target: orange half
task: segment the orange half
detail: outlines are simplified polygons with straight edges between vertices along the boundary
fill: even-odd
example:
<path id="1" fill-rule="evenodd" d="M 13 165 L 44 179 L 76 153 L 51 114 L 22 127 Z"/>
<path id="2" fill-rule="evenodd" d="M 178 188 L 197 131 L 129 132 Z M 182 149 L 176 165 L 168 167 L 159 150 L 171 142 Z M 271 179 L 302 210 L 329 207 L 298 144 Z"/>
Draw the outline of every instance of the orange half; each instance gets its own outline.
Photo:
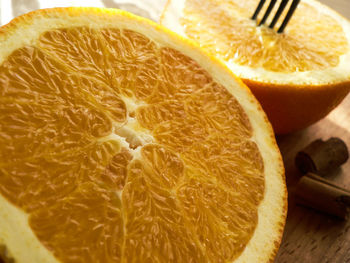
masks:
<path id="1" fill-rule="evenodd" d="M 326 6 L 314 0 L 301 0 L 295 12 L 283 33 L 276 33 L 293 1 L 289 1 L 274 29 L 268 28 L 282 0 L 277 1 L 267 22 L 261 26 L 257 26 L 268 6 L 266 2 L 258 17 L 257 21 L 250 19 L 260 0 L 169 0 L 162 14 L 161 24 L 182 35 L 195 41 L 203 48 L 223 61 L 252 91 L 261 104 L 273 126 L 276 133 L 289 133 L 306 127 L 326 116 L 333 109 L 340 103 L 350 90 L 350 22 Z"/>
<path id="2" fill-rule="evenodd" d="M 266 262 L 272 260 L 279 246 L 286 215 L 286 193 L 283 164 L 270 124 L 255 98 L 241 81 L 216 59 L 200 50 L 193 42 L 184 39 L 152 22 L 119 10 L 88 8 L 60 8 L 36 11 L 17 18 L 0 30 L 0 251 L 3 259 L 18 262 Z"/>

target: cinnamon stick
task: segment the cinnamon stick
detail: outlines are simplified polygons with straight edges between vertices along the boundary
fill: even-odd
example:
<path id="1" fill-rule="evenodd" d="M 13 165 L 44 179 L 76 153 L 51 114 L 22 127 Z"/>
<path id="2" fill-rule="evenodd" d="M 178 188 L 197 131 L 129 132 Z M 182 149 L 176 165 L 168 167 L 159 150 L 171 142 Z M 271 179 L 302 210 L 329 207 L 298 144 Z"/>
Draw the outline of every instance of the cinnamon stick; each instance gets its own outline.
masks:
<path id="1" fill-rule="evenodd" d="M 350 191 L 334 184 L 331 182 L 317 175 L 309 173 L 303 176 L 299 181 L 296 190 L 297 203 L 313 208 L 319 211 L 327 213 L 342 219 L 346 219 L 348 215 L 350 204 Z"/>
<path id="2" fill-rule="evenodd" d="M 325 141 L 319 139 L 314 141 L 297 154 L 295 159 L 295 163 L 298 169 L 304 174 L 309 172 L 316 173 L 320 175 L 324 175 L 330 172 L 335 170 L 344 163 L 346 162 L 349 157 L 349 153 L 346 145 L 341 139 L 333 137 Z"/>

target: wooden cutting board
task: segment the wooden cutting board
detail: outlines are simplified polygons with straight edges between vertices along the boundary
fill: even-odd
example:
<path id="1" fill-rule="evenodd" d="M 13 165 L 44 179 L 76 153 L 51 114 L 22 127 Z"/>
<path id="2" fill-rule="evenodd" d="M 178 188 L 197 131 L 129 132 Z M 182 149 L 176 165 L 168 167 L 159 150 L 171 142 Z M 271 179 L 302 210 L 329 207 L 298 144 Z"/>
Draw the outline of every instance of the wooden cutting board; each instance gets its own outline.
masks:
<path id="1" fill-rule="evenodd" d="M 301 149 L 312 141 L 319 138 L 326 139 L 336 136 L 344 140 L 350 150 L 350 95 L 329 115 L 324 119 L 304 130 L 293 134 L 282 136 L 277 136 L 277 140 L 284 159 L 287 183 L 289 194 L 289 210 L 283 240 L 275 262 L 278 263 L 303 262 L 311 263 L 315 262 L 320 263 L 332 262 L 341 263 L 350 262 L 350 219 L 346 221 L 342 221 L 301 206 L 295 204 L 293 192 L 297 181 L 301 175 L 295 167 L 294 162 L 295 155 L 299 149 Z M 350 160 L 341 169 L 328 176 L 329 179 L 343 187 L 350 189 Z"/>

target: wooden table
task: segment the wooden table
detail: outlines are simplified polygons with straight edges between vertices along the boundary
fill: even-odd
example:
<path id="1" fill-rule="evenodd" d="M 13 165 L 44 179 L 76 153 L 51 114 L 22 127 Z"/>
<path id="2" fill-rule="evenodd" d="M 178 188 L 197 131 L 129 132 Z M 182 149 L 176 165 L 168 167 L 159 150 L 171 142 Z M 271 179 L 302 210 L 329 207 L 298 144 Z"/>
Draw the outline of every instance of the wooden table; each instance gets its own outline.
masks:
<path id="1" fill-rule="evenodd" d="M 346 221 L 342 221 L 301 206 L 295 204 L 293 192 L 297 181 L 301 175 L 296 169 L 294 163 L 294 158 L 297 151 L 305 146 L 312 141 L 318 138 L 327 139 L 332 136 L 341 137 L 345 142 L 350 150 L 350 95 L 348 95 L 342 103 L 329 115 L 324 119 L 304 130 L 293 134 L 282 136 L 278 136 L 277 139 L 284 160 L 286 171 L 287 184 L 289 192 L 289 207 L 288 216 L 282 243 L 280 249 L 276 258 L 275 263 L 289 263 L 293 262 L 320 263 L 341 263 L 350 262 L 350 219 Z M 339 170 L 327 177 L 341 186 L 346 187 L 350 189 L 350 160 Z M 340 13 L 350 19 L 350 0 L 320 0 L 332 7 Z"/>
<path id="2" fill-rule="evenodd" d="M 296 169 L 294 163 L 294 158 L 297 151 L 305 146 L 310 142 L 318 138 L 327 139 L 332 136 L 341 137 L 350 149 L 350 96 L 348 96 L 339 107 L 334 110 L 330 115 L 307 129 L 296 133 L 284 136 L 278 136 L 277 140 L 284 159 L 289 197 L 289 210 L 283 240 L 275 262 L 278 263 L 303 262 L 311 263 L 315 262 L 320 263 L 332 262 L 341 263 L 350 262 L 350 219 L 346 221 L 342 221 L 301 206 L 295 204 L 295 198 L 293 194 L 295 184 L 301 175 Z M 334 173 L 329 175 L 328 178 L 343 187 L 350 188 L 350 160 L 342 168 Z"/>

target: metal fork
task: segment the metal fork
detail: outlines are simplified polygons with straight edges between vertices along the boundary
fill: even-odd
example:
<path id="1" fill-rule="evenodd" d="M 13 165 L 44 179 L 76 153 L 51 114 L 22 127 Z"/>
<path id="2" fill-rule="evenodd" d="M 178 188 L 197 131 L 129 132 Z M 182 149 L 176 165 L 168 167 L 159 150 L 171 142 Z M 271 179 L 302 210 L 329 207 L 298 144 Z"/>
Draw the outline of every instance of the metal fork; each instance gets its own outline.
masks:
<path id="1" fill-rule="evenodd" d="M 292 2 L 288 11 L 282 23 L 277 32 L 282 34 L 284 30 L 292 16 L 300 1 L 301 0 L 291 0 L 294 2 Z M 278 9 L 271 23 L 270 22 L 269 28 L 273 29 L 278 20 L 279 19 L 289 0 L 282 0 Z M 278 0 L 271 0 L 269 5 L 263 17 L 260 21 L 258 25 L 259 26 L 265 23 L 269 16 L 277 1 Z M 260 0 L 260 1 L 252 17 L 253 20 L 257 20 L 258 15 L 264 5 L 266 1 L 267 0 Z"/>

